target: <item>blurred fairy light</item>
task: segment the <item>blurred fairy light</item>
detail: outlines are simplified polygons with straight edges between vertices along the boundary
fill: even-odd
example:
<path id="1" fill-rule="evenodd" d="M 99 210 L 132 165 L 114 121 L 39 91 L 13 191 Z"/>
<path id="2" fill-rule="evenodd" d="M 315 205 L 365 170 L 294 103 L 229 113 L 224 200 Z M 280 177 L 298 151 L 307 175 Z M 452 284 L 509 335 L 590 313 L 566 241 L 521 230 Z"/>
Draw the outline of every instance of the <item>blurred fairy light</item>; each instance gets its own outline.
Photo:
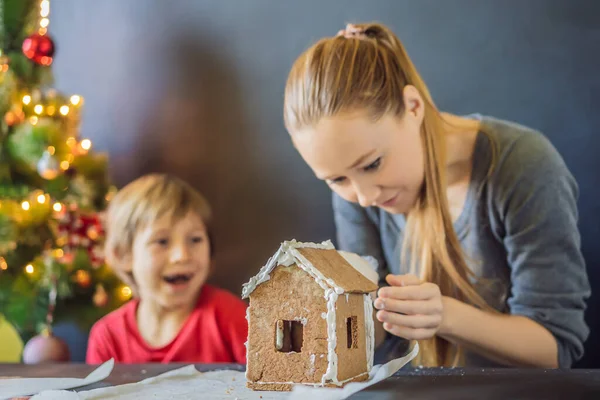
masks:
<path id="1" fill-rule="evenodd" d="M 49 15 L 50 7 L 49 0 L 42 0 L 40 4 L 40 16 L 43 18 L 47 18 Z"/>
<path id="2" fill-rule="evenodd" d="M 131 296 L 132 295 L 132 291 L 130 287 L 128 286 L 123 286 L 120 291 L 121 296 L 123 300 L 128 300 Z"/>
<path id="3" fill-rule="evenodd" d="M 39 27 L 38 32 L 40 35 L 44 35 L 47 33 L 47 29 L 49 25 L 50 4 L 49 0 L 42 0 L 40 3 L 40 11 L 39 16 L 40 14 Z"/>
<path id="4" fill-rule="evenodd" d="M 85 150 L 90 150 L 92 144 L 91 140 L 87 139 L 85 139 L 81 141 L 81 147 Z"/>
<path id="5" fill-rule="evenodd" d="M 53 208 L 54 211 L 59 212 L 62 210 L 62 205 L 59 203 L 54 203 Z"/>
<path id="6" fill-rule="evenodd" d="M 72 105 L 77 106 L 81 101 L 81 97 L 78 95 L 73 95 L 72 97 L 71 95 L 70 101 Z"/>
<path id="7" fill-rule="evenodd" d="M 21 205 L 22 209 L 27 211 L 28 210 L 30 209 L 30 203 L 27 201 L 23 201 Z"/>
<path id="8" fill-rule="evenodd" d="M 25 269 L 26 273 L 31 274 L 33 274 L 34 270 L 34 269 L 33 265 L 29 264 L 25 267 Z"/>

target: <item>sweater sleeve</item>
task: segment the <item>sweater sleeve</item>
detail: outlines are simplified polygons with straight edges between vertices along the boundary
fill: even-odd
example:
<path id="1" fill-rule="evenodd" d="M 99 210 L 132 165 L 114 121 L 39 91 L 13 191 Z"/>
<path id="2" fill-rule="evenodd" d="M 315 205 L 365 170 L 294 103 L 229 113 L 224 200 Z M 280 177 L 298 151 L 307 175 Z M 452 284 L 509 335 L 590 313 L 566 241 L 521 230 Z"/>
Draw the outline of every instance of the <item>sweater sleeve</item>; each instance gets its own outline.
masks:
<path id="1" fill-rule="evenodd" d="M 332 203 L 336 228 L 337 249 L 355 253 L 362 256 L 371 256 L 377 261 L 379 278 L 381 283 L 385 283 L 385 277 L 389 272 L 384 255 L 380 235 L 379 229 L 372 216 L 370 216 L 367 210 L 356 204 L 347 201 L 343 199 L 337 194 L 333 193 Z"/>
<path id="2" fill-rule="evenodd" d="M 586 300 L 591 294 L 584 261 L 580 248 L 580 235 L 578 229 L 578 212 L 577 208 L 578 186 L 561 157 L 549 141 L 540 133 L 523 136 L 514 142 L 510 151 L 504 154 L 502 173 L 497 178 L 496 208 L 504 230 L 501 234 L 507 253 L 507 258 L 510 268 L 512 290 L 508 299 L 508 305 L 512 314 L 529 317 L 549 330 L 557 340 L 559 368 L 568 368 L 583 355 L 583 345 L 589 334 L 589 330 L 584 319 Z"/>

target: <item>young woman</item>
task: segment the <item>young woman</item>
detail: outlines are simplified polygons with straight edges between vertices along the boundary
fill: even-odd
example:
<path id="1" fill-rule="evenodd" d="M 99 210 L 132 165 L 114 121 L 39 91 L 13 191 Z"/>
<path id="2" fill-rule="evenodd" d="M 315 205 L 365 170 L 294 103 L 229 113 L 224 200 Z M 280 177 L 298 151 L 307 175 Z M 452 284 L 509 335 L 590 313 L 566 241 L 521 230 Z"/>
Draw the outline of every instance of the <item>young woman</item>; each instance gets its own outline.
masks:
<path id="1" fill-rule="evenodd" d="M 295 61 L 285 89 L 284 120 L 295 147 L 318 178 L 324 180 L 332 189 L 339 248 L 377 258 L 383 285 L 375 302 L 377 317 L 388 336 L 378 350 L 378 359 L 400 356 L 409 340 L 419 340 L 421 351 L 418 362 L 423 366 L 494 365 L 568 367 L 582 356 L 588 328 L 584 320 L 585 301 L 590 293 L 577 224 L 577 184 L 557 151 L 541 133 L 510 122 L 479 116 L 463 117 L 440 112 L 398 38 L 387 27 L 377 24 L 349 25 L 335 37 L 321 39 Z"/>

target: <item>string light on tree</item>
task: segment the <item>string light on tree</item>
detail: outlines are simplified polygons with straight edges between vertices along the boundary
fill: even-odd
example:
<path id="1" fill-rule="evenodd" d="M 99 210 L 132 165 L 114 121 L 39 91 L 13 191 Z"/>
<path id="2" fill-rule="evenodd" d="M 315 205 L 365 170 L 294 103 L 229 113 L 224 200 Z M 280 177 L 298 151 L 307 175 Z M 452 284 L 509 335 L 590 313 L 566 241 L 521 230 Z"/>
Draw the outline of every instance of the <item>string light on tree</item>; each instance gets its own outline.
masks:
<path id="1" fill-rule="evenodd" d="M 39 65 L 48 66 L 52 65 L 53 58 L 55 51 L 55 47 L 54 43 L 47 33 L 47 29 L 49 24 L 49 0 L 42 0 L 40 3 L 39 19 L 38 23 L 39 27 L 37 32 L 29 36 L 23 41 L 22 48 L 23 54 L 28 58 Z"/>
<path id="2" fill-rule="evenodd" d="M 121 287 L 121 288 L 119 291 L 119 296 L 122 301 L 125 301 L 130 299 L 132 295 L 132 291 L 130 287 L 125 285 Z"/>

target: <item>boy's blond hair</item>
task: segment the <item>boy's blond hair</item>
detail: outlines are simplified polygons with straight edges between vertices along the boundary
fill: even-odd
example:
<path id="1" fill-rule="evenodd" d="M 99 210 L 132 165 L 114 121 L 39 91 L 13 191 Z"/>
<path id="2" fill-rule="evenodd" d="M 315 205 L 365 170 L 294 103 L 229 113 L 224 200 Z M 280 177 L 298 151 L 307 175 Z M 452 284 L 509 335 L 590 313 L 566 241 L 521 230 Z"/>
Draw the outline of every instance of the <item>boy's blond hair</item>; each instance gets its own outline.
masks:
<path id="1" fill-rule="evenodd" d="M 130 275 L 124 271 L 122 263 L 123 257 L 131 254 L 135 236 L 140 230 L 157 220 L 165 216 L 175 221 L 186 216 L 190 212 L 195 212 L 202 220 L 206 227 L 210 245 L 210 251 L 212 257 L 214 248 L 210 227 L 212 214 L 210 206 L 205 197 L 187 183 L 176 177 L 166 174 L 148 174 L 137 179 L 125 186 L 114 196 L 109 205 L 106 216 L 106 230 L 105 253 L 106 261 L 126 283 L 132 284 Z"/>

